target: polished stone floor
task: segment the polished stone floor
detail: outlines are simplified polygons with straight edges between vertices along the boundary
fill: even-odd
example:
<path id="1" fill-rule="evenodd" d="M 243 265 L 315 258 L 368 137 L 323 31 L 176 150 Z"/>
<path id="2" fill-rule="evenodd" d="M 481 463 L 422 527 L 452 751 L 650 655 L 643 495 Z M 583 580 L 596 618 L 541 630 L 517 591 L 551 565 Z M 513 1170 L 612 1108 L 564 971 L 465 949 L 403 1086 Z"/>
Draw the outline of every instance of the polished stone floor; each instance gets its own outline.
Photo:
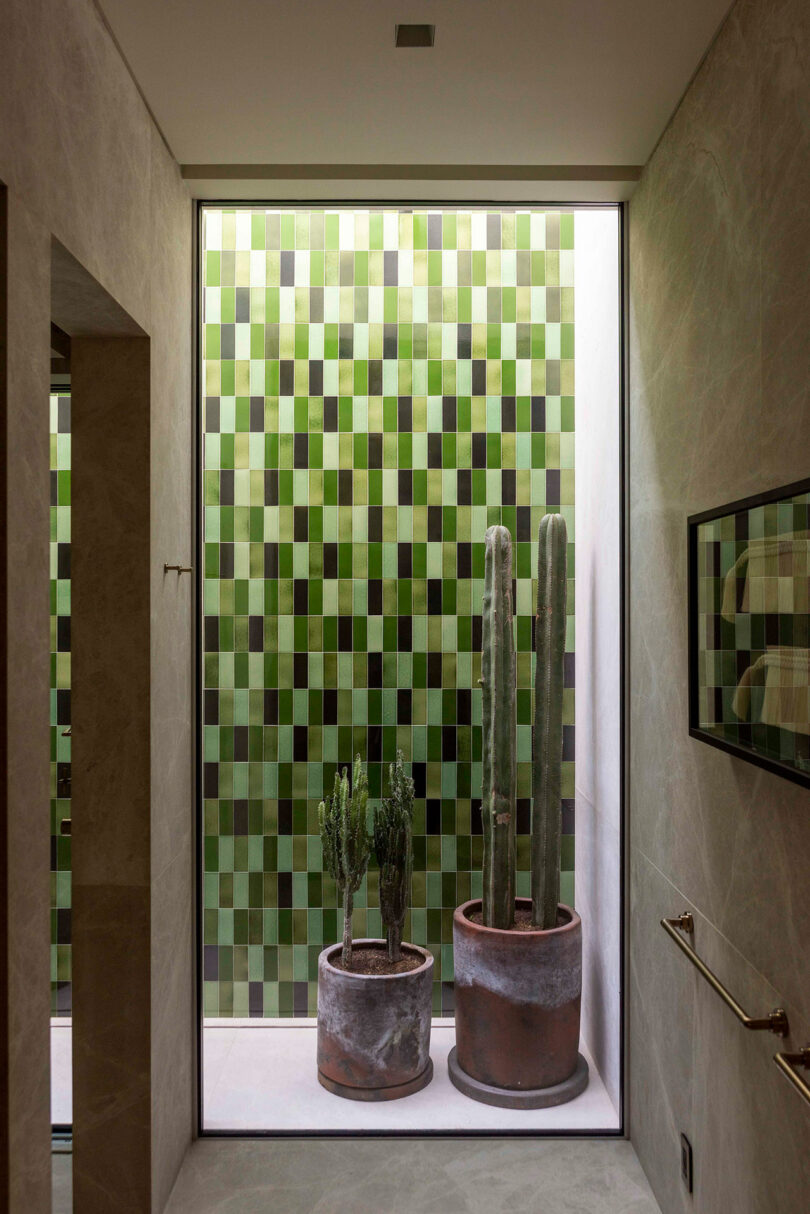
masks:
<path id="1" fill-rule="evenodd" d="M 293 1214 L 494 1214 L 498 1211 L 542 1214 L 657 1214 L 657 1206 L 630 1145 L 620 1141 L 388 1140 L 229 1141 L 205 1140 L 198 1142 L 187 1157 L 166 1214 L 258 1214 L 270 1210 Z"/>
<path id="2" fill-rule="evenodd" d="M 68 1153 L 60 1153 L 52 1155 L 52 1214 L 72 1214 L 72 1194 L 71 1190 L 72 1178 L 72 1156 Z"/>
<path id="3" fill-rule="evenodd" d="M 661 1214 L 630 1143 L 620 1140 L 399 1139 L 395 1140 L 349 1139 L 265 1140 L 205 1139 L 195 1143 L 187 1156 L 165 1214 L 345 1214 L 574 1214 Z M 69 1178 L 69 1157 L 54 1157 L 55 1173 L 65 1195 Z M 54 1201 L 54 1214 L 71 1214 L 69 1204 Z"/>

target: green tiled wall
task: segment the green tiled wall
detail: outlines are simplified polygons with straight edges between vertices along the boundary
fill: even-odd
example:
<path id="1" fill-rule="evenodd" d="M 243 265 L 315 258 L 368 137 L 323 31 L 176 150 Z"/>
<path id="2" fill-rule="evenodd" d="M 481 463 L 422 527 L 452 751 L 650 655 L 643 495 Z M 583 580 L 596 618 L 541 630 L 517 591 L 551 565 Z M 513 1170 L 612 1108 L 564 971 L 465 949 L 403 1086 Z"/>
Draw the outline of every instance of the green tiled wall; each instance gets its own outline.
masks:
<path id="1" fill-rule="evenodd" d="M 70 396 L 67 391 L 50 395 L 50 466 L 51 470 L 50 523 L 50 561 L 51 761 L 51 969 L 52 1014 L 67 1015 L 71 1013 L 71 839 L 59 834 L 59 823 L 70 816 L 70 779 L 71 739 L 63 734 L 70 724 L 70 607 L 71 471 Z"/>
<path id="2" fill-rule="evenodd" d="M 204 451 L 204 1001 L 208 1016 L 314 1015 L 317 955 L 342 930 L 334 885 L 322 871 L 316 807 L 336 768 L 358 751 L 367 762 L 372 800 L 384 793 L 384 768 L 401 746 L 416 781 L 413 898 L 405 937 L 431 948 L 436 958 L 435 1012 L 452 1012 L 452 912 L 458 903 L 481 892 L 480 616 L 486 527 L 503 522 L 515 540 L 518 745 L 518 891 L 528 893 L 534 586 L 537 526 L 545 510 L 562 510 L 574 541 L 573 213 L 533 211 L 422 211 L 211 209 L 205 211 L 202 280 Z M 571 581 L 565 703 L 563 897 L 573 898 L 574 599 Z M 374 867 L 356 900 L 356 934 L 380 934 Z"/>

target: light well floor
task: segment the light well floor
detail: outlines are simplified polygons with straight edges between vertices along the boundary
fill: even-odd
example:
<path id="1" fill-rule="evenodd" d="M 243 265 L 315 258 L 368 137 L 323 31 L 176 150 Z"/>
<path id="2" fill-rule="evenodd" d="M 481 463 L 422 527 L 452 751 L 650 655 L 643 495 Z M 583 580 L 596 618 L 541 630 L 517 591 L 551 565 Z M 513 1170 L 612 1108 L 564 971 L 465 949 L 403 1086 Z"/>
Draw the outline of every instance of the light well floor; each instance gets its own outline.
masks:
<path id="1" fill-rule="evenodd" d="M 452 1021 L 434 1021 L 431 1043 L 435 1077 L 428 1087 L 409 1097 L 392 1102 L 366 1103 L 335 1098 L 318 1084 L 316 1070 L 316 1028 L 314 1020 L 250 1021 L 206 1021 L 203 1037 L 204 1122 L 205 1130 L 313 1132 L 345 1131 L 392 1131 L 406 1134 L 421 1131 L 465 1132 L 566 1131 L 585 1135 L 619 1129 L 619 1117 L 584 1045 L 582 1051 L 590 1065 L 590 1083 L 578 1099 L 556 1108 L 526 1112 L 494 1108 L 468 1099 L 451 1086 L 447 1071 L 447 1057 L 455 1039 Z M 53 1070 L 52 1118 L 55 1124 L 69 1123 L 72 1115 L 70 1084 L 70 1027 L 64 1022 L 55 1022 L 52 1032 Z"/>

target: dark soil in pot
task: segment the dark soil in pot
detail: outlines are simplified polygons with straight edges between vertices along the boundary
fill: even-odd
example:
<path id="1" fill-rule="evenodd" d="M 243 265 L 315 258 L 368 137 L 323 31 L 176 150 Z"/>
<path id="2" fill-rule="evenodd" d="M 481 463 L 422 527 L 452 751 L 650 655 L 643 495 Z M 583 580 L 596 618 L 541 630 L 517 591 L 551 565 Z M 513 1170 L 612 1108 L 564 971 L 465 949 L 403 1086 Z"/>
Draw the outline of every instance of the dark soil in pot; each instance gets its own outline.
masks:
<path id="1" fill-rule="evenodd" d="M 533 925 L 532 920 L 531 910 L 518 908 L 515 912 L 515 921 L 509 931 L 526 932 L 539 930 Z M 478 925 L 483 925 L 483 914 L 480 910 L 472 912 L 467 916 L 470 921 Z M 567 921 L 567 919 L 558 915 L 558 922 L 557 926 L 563 926 Z"/>
<path id="2" fill-rule="evenodd" d="M 355 946 L 352 951 L 352 963 L 350 969 L 346 971 L 342 961 L 341 953 L 329 960 L 329 964 L 335 968 L 346 972 L 369 975 L 391 975 L 409 972 L 418 968 L 425 963 L 423 955 L 404 951 L 398 963 L 389 961 L 386 947 L 374 944 L 366 944 L 361 946 Z"/>

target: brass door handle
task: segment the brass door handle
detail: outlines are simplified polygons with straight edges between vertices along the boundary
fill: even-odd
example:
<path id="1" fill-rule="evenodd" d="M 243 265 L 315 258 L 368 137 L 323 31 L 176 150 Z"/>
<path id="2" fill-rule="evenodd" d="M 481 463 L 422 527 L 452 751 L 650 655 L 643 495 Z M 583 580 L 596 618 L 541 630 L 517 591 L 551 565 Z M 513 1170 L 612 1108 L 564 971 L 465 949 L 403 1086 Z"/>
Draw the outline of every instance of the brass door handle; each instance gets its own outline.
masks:
<path id="1" fill-rule="evenodd" d="M 177 564 L 164 563 L 164 573 L 172 571 L 179 573 L 177 574 L 188 573 L 193 573 L 193 566 L 185 566 Z"/>

